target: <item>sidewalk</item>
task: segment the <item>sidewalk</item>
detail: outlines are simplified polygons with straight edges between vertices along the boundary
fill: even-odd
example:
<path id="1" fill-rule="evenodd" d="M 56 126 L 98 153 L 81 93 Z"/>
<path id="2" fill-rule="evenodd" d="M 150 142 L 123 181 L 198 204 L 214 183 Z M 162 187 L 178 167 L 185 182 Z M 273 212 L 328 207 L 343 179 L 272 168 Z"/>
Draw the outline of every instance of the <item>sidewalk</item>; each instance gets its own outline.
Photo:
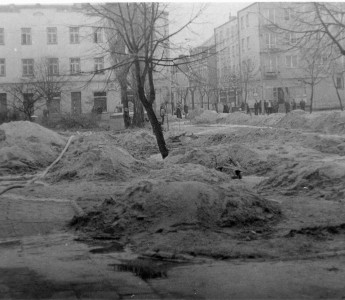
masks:
<path id="1" fill-rule="evenodd" d="M 76 242 L 73 234 L 62 231 L 75 212 L 74 204 L 68 200 L 50 199 L 29 199 L 12 194 L 7 194 L 0 197 L 0 299 L 129 299 L 156 299 L 160 298 L 150 287 L 146 282 L 128 272 L 119 273 L 114 271 L 110 264 L 118 263 L 122 256 L 128 257 L 129 253 L 91 254 L 89 245 Z"/>

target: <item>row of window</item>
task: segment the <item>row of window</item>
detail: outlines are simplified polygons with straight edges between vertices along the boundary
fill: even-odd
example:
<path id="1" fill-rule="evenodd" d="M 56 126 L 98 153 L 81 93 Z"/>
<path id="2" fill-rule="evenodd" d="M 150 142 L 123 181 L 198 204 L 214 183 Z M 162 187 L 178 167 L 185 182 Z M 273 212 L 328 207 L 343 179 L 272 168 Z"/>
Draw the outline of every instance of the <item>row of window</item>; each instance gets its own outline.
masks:
<path id="1" fill-rule="evenodd" d="M 107 92 L 93 92 L 94 99 L 94 103 L 93 110 L 99 112 L 103 112 L 107 111 Z M 81 97 L 81 92 L 71 92 L 71 112 L 74 114 L 82 114 Z M 53 98 L 53 100 L 49 103 L 47 108 L 50 113 L 61 113 L 61 93 L 56 93 Z M 0 93 L 0 113 L 6 112 L 8 104 L 7 103 L 7 93 Z M 23 105 L 30 105 L 31 100 L 34 95 L 31 93 L 23 93 Z"/>
<path id="2" fill-rule="evenodd" d="M 35 72 L 34 70 L 35 64 L 34 59 L 22 59 L 22 76 L 33 76 Z M 48 75 L 59 75 L 59 58 L 47 58 L 47 65 Z M 70 58 L 70 74 L 72 75 L 81 74 L 81 63 L 80 58 Z M 104 68 L 104 60 L 103 56 L 98 58 L 94 58 L 94 72 L 101 72 Z M 4 58 L 0 58 L 0 76 L 6 76 L 6 61 Z"/>
<path id="3" fill-rule="evenodd" d="M 47 44 L 58 44 L 58 34 L 57 27 L 46 27 L 47 40 Z M 21 28 L 21 45 L 32 45 L 32 28 Z M 69 27 L 69 38 L 70 44 L 80 44 L 80 27 Z M 93 28 L 93 35 L 92 35 L 94 43 L 103 43 L 104 40 L 102 28 Z M 4 28 L 0 28 L 0 45 L 5 45 L 5 32 Z"/>
<path id="4" fill-rule="evenodd" d="M 266 60 L 266 71 L 277 71 L 279 66 L 279 57 L 277 56 L 269 56 Z M 296 55 L 286 55 L 285 58 L 285 67 L 288 68 L 297 68 L 298 66 L 298 56 Z"/>

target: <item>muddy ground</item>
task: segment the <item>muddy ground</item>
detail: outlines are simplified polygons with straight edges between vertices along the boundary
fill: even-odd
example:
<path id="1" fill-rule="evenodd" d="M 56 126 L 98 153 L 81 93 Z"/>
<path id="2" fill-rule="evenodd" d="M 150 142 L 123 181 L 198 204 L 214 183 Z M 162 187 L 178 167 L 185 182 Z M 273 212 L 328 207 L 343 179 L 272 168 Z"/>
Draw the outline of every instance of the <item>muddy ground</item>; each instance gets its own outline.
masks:
<path id="1" fill-rule="evenodd" d="M 91 242 L 95 240 L 114 242 L 144 257 L 187 262 L 200 257 L 222 260 L 245 259 L 265 261 L 296 261 L 300 259 L 317 259 L 333 256 L 342 256 L 345 252 L 345 184 L 345 114 L 338 112 L 318 112 L 310 115 L 298 110 L 289 114 L 276 114 L 269 116 L 248 116 L 242 113 L 222 114 L 201 110 L 188 120 L 172 120 L 164 133 L 170 153 L 166 160 L 162 160 L 150 129 L 127 130 L 122 132 L 98 131 L 75 131 L 53 132 L 38 125 L 24 122 L 12 123 L 13 128 L 0 125 L 0 176 L 31 175 L 42 170 L 58 156 L 70 136 L 75 135 L 72 143 L 60 161 L 50 170 L 42 184 L 11 190 L 12 197 L 22 195 L 38 198 L 55 198 L 73 200 L 82 208 L 84 213 L 74 217 L 66 227 L 69 232 L 77 233 L 79 241 Z M 241 170 L 242 178 L 236 178 L 234 170 Z M 11 182 L 2 181 L 2 186 Z"/>

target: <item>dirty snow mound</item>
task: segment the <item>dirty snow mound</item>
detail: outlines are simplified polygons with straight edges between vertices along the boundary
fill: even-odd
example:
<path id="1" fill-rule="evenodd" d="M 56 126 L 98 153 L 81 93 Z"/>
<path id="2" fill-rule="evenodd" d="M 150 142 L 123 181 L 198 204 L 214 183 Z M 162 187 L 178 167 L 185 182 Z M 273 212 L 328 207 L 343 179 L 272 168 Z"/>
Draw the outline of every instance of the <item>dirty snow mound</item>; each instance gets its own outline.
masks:
<path id="1" fill-rule="evenodd" d="M 216 171 L 214 168 L 210 169 L 202 165 L 197 165 L 192 163 L 176 164 L 166 164 L 163 168 L 156 170 L 151 170 L 147 178 L 154 179 L 159 179 L 169 181 L 195 181 L 212 184 L 224 182 L 231 180 L 229 176 L 220 172 Z"/>
<path id="2" fill-rule="evenodd" d="M 141 182 L 127 189 L 123 196 L 115 200 L 107 200 L 96 210 L 81 218 L 74 219 L 73 224 L 79 229 L 94 231 L 95 229 L 116 235 L 130 235 L 142 232 L 159 233 L 189 229 L 215 229 L 221 227 L 228 227 L 248 225 L 261 225 L 279 218 L 280 210 L 277 204 L 268 201 L 240 187 L 233 187 L 225 190 L 211 185 L 193 181 L 179 182 L 168 182 L 151 180 Z"/>
<path id="3" fill-rule="evenodd" d="M 269 163 L 265 157 L 243 145 L 237 144 L 221 144 L 213 146 L 193 148 L 191 149 L 181 149 L 172 151 L 166 159 L 166 162 L 174 164 L 184 164 L 188 163 L 197 164 L 213 169 L 229 163 L 229 158 L 238 163 L 246 174 L 253 174 L 259 172 L 263 173 L 265 169 L 269 168 Z M 232 174 L 231 170 L 228 174 Z"/>
<path id="4" fill-rule="evenodd" d="M 200 115 L 195 117 L 192 121 L 193 124 L 213 124 L 218 122 L 218 120 L 222 119 L 222 115 L 225 115 L 223 114 L 219 114 L 215 111 L 211 110 L 206 110 Z"/>
<path id="5" fill-rule="evenodd" d="M 5 123 L 0 126 L 0 169 L 6 171 L 10 171 L 30 169 L 34 169 L 46 166 L 55 160 L 63 148 L 67 140 L 55 132 L 39 125 L 28 121 L 18 121 L 16 122 Z"/>
<path id="6" fill-rule="evenodd" d="M 306 162 L 294 162 L 283 164 L 278 168 L 276 168 L 271 176 L 260 184 L 260 189 L 265 190 L 269 190 L 279 188 L 285 193 L 290 194 L 295 194 L 301 192 L 305 192 L 323 197 L 330 200 L 338 200 L 343 199 L 345 192 L 344 184 L 343 183 L 345 179 L 345 159 L 339 159 L 337 160 L 330 160 Z"/>
<path id="7" fill-rule="evenodd" d="M 193 110 L 189 110 L 188 114 L 188 118 L 192 120 L 196 118 L 196 117 L 201 115 L 204 111 L 205 110 L 201 108 L 197 108 Z"/>
<path id="8" fill-rule="evenodd" d="M 120 181 L 123 181 L 133 177 L 137 172 L 146 172 L 147 168 L 144 162 L 139 161 L 135 159 L 125 150 L 112 144 L 100 134 L 96 136 L 85 136 L 75 140 L 59 163 L 54 168 L 51 175 L 52 179 L 56 181 L 74 178 L 99 179 L 112 179 Z"/>

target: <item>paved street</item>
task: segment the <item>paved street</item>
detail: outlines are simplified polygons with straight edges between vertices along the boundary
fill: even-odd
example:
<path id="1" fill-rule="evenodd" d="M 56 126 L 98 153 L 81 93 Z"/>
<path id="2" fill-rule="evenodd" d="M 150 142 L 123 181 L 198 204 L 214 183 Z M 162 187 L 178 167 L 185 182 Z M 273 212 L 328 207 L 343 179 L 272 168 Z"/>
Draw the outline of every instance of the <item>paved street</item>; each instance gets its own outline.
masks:
<path id="1" fill-rule="evenodd" d="M 116 253 L 105 255 L 90 254 L 90 246 L 75 241 L 74 235 L 66 232 L 65 226 L 75 213 L 75 207 L 70 201 L 55 199 L 30 199 L 12 194 L 8 194 L 0 197 L 0 299 L 150 299 L 160 298 L 144 281 L 130 273 L 117 273 L 109 264 L 119 262 L 120 255 L 129 256 L 125 253 Z"/>

